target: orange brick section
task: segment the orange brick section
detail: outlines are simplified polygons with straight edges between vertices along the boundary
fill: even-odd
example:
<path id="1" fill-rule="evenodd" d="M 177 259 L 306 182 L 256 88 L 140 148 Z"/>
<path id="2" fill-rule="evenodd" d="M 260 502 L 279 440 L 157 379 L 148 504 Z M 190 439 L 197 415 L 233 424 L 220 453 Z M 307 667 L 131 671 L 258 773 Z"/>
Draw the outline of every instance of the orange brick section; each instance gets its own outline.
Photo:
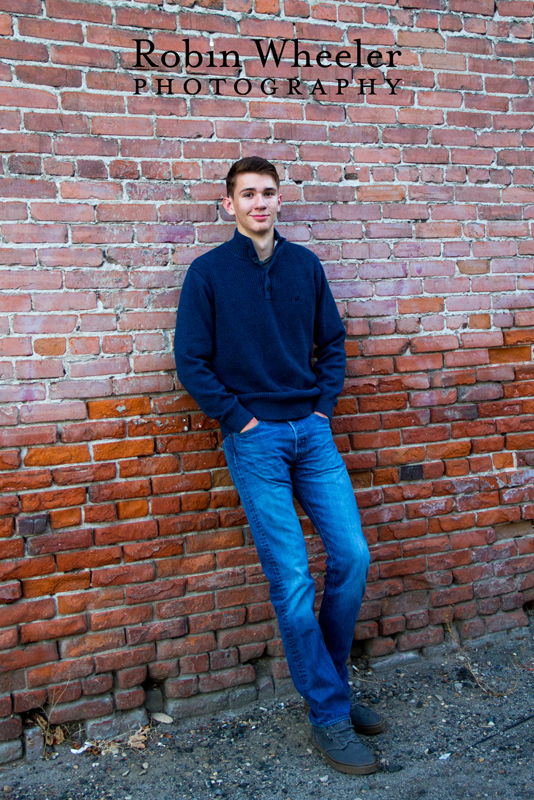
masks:
<path id="1" fill-rule="evenodd" d="M 499 22 L 491 0 L 451 0 L 447 12 L 438 4 L 312 3 L 307 0 L 259 0 L 187 3 L 178 14 L 94 0 L 19 0 L 0 13 L 0 146 L 6 155 L 0 180 L 0 578 L 0 739 L 13 742 L 21 736 L 20 714 L 42 706 L 53 723 L 87 719 L 87 732 L 107 736 L 118 713 L 143 723 L 146 681 L 160 684 L 168 711 L 182 718 L 283 688 L 288 674 L 273 608 L 244 513 L 226 465 L 217 421 L 206 417 L 179 383 L 174 368 L 172 335 L 183 276 L 194 258 L 231 236 L 233 226 L 220 205 L 229 162 L 258 152 L 276 163 L 283 185 L 279 232 L 320 256 L 346 331 L 347 377 L 332 422 L 333 437 L 351 476 L 372 558 L 366 593 L 354 635 L 357 650 L 376 660 L 440 645 L 450 623 L 462 641 L 526 626 L 525 608 L 534 602 L 534 214 L 530 46 L 532 2 L 498 0 Z M 320 537 L 298 506 L 320 602 L 325 558 Z M 148 84 L 135 95 L 133 38 L 151 39 L 156 68 L 141 71 Z M 201 91 L 187 95 L 180 73 L 188 37 L 204 62 L 196 69 Z M 281 62 L 262 67 L 254 38 L 289 39 Z M 221 64 L 223 51 L 237 51 L 251 91 Z M 293 64 L 293 37 L 312 57 L 300 76 Z M 394 92 L 367 60 L 372 50 L 381 50 L 384 76 L 399 82 Z M 329 69 L 316 60 L 326 49 Z M 219 91 L 209 79 L 225 76 Z"/>

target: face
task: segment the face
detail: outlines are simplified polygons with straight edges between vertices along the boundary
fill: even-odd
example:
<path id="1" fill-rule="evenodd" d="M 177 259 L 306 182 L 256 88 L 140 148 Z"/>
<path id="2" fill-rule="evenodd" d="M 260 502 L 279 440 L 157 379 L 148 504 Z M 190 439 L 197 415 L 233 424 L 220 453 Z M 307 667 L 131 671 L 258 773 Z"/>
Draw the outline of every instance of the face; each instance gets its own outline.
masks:
<path id="1" fill-rule="evenodd" d="M 242 173 L 237 176 L 233 198 L 227 196 L 223 200 L 223 206 L 228 213 L 235 216 L 237 227 L 242 234 L 252 237 L 268 233 L 274 225 L 276 217 L 281 205 L 281 196 L 278 191 L 276 184 L 272 176 L 267 174 L 247 173 Z"/>

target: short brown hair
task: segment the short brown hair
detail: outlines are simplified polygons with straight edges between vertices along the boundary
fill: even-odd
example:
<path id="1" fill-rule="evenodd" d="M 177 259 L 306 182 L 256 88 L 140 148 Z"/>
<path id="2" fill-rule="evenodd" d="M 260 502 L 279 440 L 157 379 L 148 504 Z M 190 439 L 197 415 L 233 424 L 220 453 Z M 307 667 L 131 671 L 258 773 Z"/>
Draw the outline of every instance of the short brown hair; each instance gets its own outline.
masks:
<path id="1" fill-rule="evenodd" d="M 250 156 L 239 160 L 232 165 L 226 177 L 226 188 L 228 197 L 233 197 L 236 181 L 239 174 L 252 172 L 262 174 L 269 174 L 275 182 L 278 190 L 280 184 L 280 180 L 276 168 L 272 163 L 261 157 L 257 156 Z"/>

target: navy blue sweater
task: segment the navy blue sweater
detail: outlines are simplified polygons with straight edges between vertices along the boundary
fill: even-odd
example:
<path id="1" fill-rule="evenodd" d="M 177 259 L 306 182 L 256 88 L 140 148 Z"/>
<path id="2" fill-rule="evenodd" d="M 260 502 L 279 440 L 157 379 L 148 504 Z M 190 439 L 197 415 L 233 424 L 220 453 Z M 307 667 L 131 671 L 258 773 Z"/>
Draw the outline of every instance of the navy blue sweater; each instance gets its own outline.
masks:
<path id="1" fill-rule="evenodd" d="M 219 421 L 223 439 L 230 433 L 241 431 L 253 417 L 266 420 L 296 419 L 317 411 L 331 417 L 344 381 L 346 359 L 344 345 L 346 332 L 319 259 L 305 247 L 289 242 L 275 230 L 276 245 L 271 262 L 264 268 L 259 261 L 252 241 L 236 229 L 233 238 L 193 261 L 184 280 L 178 308 L 174 347 L 177 371 L 180 382 L 207 415 Z M 312 354 L 317 359 L 312 367 Z"/>

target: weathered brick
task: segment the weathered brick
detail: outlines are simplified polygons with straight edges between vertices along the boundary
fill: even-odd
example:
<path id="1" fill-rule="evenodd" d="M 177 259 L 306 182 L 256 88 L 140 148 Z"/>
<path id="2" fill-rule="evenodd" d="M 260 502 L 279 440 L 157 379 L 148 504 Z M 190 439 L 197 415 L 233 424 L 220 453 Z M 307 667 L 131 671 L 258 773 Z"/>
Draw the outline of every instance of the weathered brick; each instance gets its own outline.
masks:
<path id="1" fill-rule="evenodd" d="M 47 689 L 42 689 L 40 690 L 13 692 L 13 705 L 14 711 L 21 713 L 36 708 L 42 707 L 46 701 L 47 693 Z"/>
<path id="2" fill-rule="evenodd" d="M 114 699 L 117 710 L 122 711 L 137 708 L 143 705 L 145 700 L 145 691 L 141 686 L 130 690 L 114 691 Z"/>
<path id="3" fill-rule="evenodd" d="M 433 628 L 430 627 L 413 632 L 400 634 L 398 641 L 398 649 L 401 651 L 416 649 L 422 647 L 438 644 L 442 642 L 444 637 L 443 628 L 439 627 Z"/>
<path id="4" fill-rule="evenodd" d="M 147 663 L 151 661 L 155 660 L 156 653 L 154 645 L 148 645 L 144 647 L 131 648 L 125 651 L 119 651 L 107 654 L 98 654 L 94 657 L 96 673 L 105 672 L 111 670 L 115 670 Z"/>
<path id="5" fill-rule="evenodd" d="M 77 616 L 63 619 L 29 623 L 21 626 L 21 642 L 22 644 L 72 635 L 79 633 L 85 633 L 87 629 L 87 622 L 83 616 Z"/>
<path id="6" fill-rule="evenodd" d="M 8 740 L 18 738 L 22 733 L 22 724 L 20 716 L 13 716 L 9 718 L 0 720 L 0 742 L 4 742 Z"/>
<path id="7" fill-rule="evenodd" d="M 200 692 L 213 692 L 233 686 L 237 686 L 255 681 L 255 670 L 251 664 L 246 666 L 239 666 L 228 670 L 220 671 L 211 675 L 201 675 L 199 678 L 199 688 Z"/>
<path id="8" fill-rule="evenodd" d="M 113 709 L 113 699 L 109 696 L 104 696 L 93 699 L 84 699 L 50 708 L 48 715 L 49 722 L 52 724 L 59 724 L 71 721 L 90 719 L 103 716 L 110 713 Z"/>
<path id="9" fill-rule="evenodd" d="M 62 661 L 58 663 L 35 667 L 27 670 L 27 684 L 29 688 L 50 684 L 58 680 L 66 680 L 71 681 L 77 678 L 85 677 L 93 672 L 93 664 L 91 658 L 82 658 L 72 661 Z"/>

